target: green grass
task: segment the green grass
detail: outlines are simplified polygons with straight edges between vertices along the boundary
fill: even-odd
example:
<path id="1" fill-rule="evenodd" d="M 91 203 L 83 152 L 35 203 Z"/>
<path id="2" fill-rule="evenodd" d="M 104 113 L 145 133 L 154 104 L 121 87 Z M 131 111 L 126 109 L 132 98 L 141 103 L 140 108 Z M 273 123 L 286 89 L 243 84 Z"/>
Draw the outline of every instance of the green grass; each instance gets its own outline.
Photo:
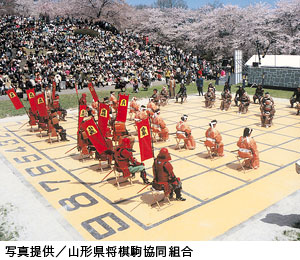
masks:
<path id="1" fill-rule="evenodd" d="M 25 109 L 16 110 L 10 100 L 6 100 L 4 101 L 0 101 L 0 118 L 2 118 L 20 115 L 25 115 Z M 76 94 L 74 89 L 74 94 L 63 94 L 63 90 L 60 94 L 60 104 L 64 109 L 75 108 L 78 106 L 78 102 Z M 141 87 L 139 93 L 132 93 L 132 89 L 127 89 L 126 93 L 130 95 L 130 100 L 134 95 L 138 98 L 146 98 L 150 97 L 153 93 L 153 89 L 155 88 L 159 91 L 167 84 L 162 84 L 162 85 L 149 88 L 148 91 L 144 91 Z M 285 98 L 289 99 L 293 93 L 291 91 L 271 89 L 266 90 L 271 94 L 272 97 Z M 198 93 L 195 83 L 191 83 L 187 88 L 187 94 L 193 94 Z M 110 91 L 99 91 L 96 87 L 96 91 L 101 101 L 103 101 L 103 98 L 110 95 Z M 251 88 L 247 87 L 246 90 L 248 94 L 253 95 L 255 92 L 255 88 Z M 92 101 L 92 96 L 88 91 L 87 96 L 87 101 L 89 105 Z M 28 111 L 29 104 L 25 97 L 22 101 Z M 233 85 L 231 89 L 233 94 L 233 97 L 237 89 L 237 85 Z M 203 91 L 206 92 L 209 81 L 205 81 Z M 223 86 L 216 86 L 216 90 L 221 92 L 223 90 Z M 178 84 L 176 90 L 179 91 L 179 86 Z"/>
<path id="2" fill-rule="evenodd" d="M 283 235 L 286 236 L 289 241 L 300 241 L 300 233 L 292 230 L 288 230 L 286 231 L 287 230 L 283 231 Z"/>
<path id="3" fill-rule="evenodd" d="M 13 209 L 11 204 L 6 204 L 2 206 L 0 206 L 0 241 L 11 241 L 16 240 L 19 238 L 19 234 L 14 224 L 10 219 L 12 212 L 13 214 Z"/>

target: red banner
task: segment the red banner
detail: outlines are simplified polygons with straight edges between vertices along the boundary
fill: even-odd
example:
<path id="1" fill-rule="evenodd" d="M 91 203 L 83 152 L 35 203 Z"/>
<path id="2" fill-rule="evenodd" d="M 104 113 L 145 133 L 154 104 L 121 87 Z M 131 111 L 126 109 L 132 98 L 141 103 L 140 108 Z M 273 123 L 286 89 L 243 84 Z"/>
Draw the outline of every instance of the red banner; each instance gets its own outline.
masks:
<path id="1" fill-rule="evenodd" d="M 13 88 L 6 91 L 6 92 L 13 104 L 16 110 L 20 109 L 24 107 L 22 103 L 16 93 L 14 89 Z"/>
<path id="2" fill-rule="evenodd" d="M 104 139 L 103 135 L 99 132 L 99 129 L 93 119 L 90 119 L 82 123 L 82 126 L 88 136 L 89 139 L 92 143 L 99 154 L 103 154 L 102 153 L 107 150 L 107 146 Z"/>
<path id="3" fill-rule="evenodd" d="M 45 98 L 43 93 L 40 94 L 36 96 L 37 109 L 39 113 L 40 116 L 43 117 L 47 117 L 48 115 L 47 106 L 46 108 Z"/>
<path id="4" fill-rule="evenodd" d="M 81 123 L 83 120 L 85 116 L 86 112 L 86 110 L 87 106 L 85 105 L 80 105 L 79 108 L 78 123 L 78 131 L 79 131 Z"/>
<path id="5" fill-rule="evenodd" d="M 148 118 L 139 122 L 136 122 L 138 135 L 139 141 L 140 151 L 141 157 L 141 161 L 144 161 L 148 159 L 153 158 L 153 151 L 152 144 L 150 126 Z"/>
<path id="6" fill-rule="evenodd" d="M 104 136 L 106 136 L 108 122 L 109 120 L 109 105 L 102 103 L 101 102 L 99 106 L 98 117 L 98 124 L 99 128 Z"/>
<path id="7" fill-rule="evenodd" d="M 37 108 L 36 97 L 35 90 L 33 89 L 28 89 L 30 90 L 26 90 L 26 92 L 28 99 L 31 109 L 34 114 L 37 112 Z"/>
<path id="8" fill-rule="evenodd" d="M 128 105 L 129 95 L 124 95 L 120 94 L 119 97 L 118 107 L 117 112 L 116 121 L 122 122 L 126 122 L 127 115 L 127 111 Z"/>
<path id="9" fill-rule="evenodd" d="M 99 100 L 96 92 L 94 88 L 94 87 L 91 82 L 88 84 L 88 87 L 90 91 L 95 102 L 97 102 Z"/>
<path id="10" fill-rule="evenodd" d="M 52 103 L 55 99 L 56 85 L 56 84 L 55 80 L 54 82 L 53 80 L 52 89 Z"/>

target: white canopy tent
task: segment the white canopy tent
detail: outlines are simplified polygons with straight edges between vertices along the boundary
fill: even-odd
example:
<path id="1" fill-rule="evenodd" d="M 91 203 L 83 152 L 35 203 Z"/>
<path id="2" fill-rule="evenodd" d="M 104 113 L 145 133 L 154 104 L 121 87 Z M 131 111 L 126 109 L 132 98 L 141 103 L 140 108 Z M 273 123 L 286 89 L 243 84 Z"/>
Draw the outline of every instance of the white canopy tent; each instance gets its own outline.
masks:
<path id="1" fill-rule="evenodd" d="M 300 55 L 266 55 L 263 59 L 261 56 L 261 63 L 258 67 L 275 67 L 294 68 L 300 68 Z M 252 67 L 253 67 L 253 63 L 258 63 L 259 61 L 258 55 L 253 55 L 246 63 L 245 65 Z"/>

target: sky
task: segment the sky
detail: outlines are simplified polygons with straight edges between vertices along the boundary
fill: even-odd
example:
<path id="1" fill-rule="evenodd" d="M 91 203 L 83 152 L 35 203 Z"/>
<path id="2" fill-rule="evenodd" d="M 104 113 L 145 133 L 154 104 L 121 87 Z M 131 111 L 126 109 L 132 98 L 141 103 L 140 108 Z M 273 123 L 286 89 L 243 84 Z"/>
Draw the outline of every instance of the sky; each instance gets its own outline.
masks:
<path id="1" fill-rule="evenodd" d="M 259 2 L 265 2 L 271 4 L 273 4 L 277 2 L 277 0 L 232 0 L 219 0 L 218 2 L 225 4 L 229 4 L 238 5 L 241 7 L 244 7 L 250 5 L 248 4 L 253 4 Z M 215 1 L 213 0 L 186 0 L 184 1 L 188 4 L 189 8 L 198 8 L 208 3 L 212 3 Z M 153 4 L 155 0 L 126 0 L 127 2 L 128 3 L 134 5 L 141 4 L 145 4 L 149 5 Z"/>

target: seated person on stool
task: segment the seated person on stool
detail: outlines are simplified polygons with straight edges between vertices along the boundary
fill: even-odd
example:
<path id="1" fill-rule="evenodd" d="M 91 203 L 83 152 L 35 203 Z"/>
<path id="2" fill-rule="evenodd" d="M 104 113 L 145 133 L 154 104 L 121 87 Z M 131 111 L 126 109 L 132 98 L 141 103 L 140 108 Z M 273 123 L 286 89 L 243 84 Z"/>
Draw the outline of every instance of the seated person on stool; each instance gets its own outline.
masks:
<path id="1" fill-rule="evenodd" d="M 259 167 L 259 154 L 255 140 L 251 137 L 250 136 L 253 130 L 249 128 L 245 128 L 243 134 L 239 139 L 237 143 L 237 145 L 239 148 L 238 152 L 238 156 L 241 158 L 246 159 L 243 166 L 249 168 L 258 169 Z"/>
<path id="2" fill-rule="evenodd" d="M 66 137 L 66 131 L 63 127 L 59 125 L 59 121 L 57 117 L 57 114 L 55 110 L 51 110 L 51 113 L 49 119 L 54 128 L 55 128 L 56 132 L 58 132 L 60 136 L 62 142 L 63 141 L 69 141 Z"/>
<path id="3" fill-rule="evenodd" d="M 244 92 L 240 100 L 239 109 L 239 114 L 243 113 L 247 113 L 248 111 L 248 110 L 250 103 L 250 98 L 247 93 L 248 92 Z"/>
<path id="4" fill-rule="evenodd" d="M 300 113 L 300 101 L 296 103 L 296 107 L 297 111 L 296 115 L 299 115 Z"/>
<path id="5" fill-rule="evenodd" d="M 136 97 L 133 97 L 130 103 L 130 113 L 129 111 L 130 117 L 130 121 L 132 118 L 133 113 L 134 115 L 135 117 L 135 115 L 139 110 L 140 108 L 137 102 L 136 103 L 137 99 Z"/>
<path id="6" fill-rule="evenodd" d="M 212 120 L 209 124 L 210 128 L 206 131 L 205 135 L 206 137 L 206 141 L 204 142 L 205 146 L 209 147 L 211 150 L 212 155 L 216 155 L 221 157 L 224 156 L 223 150 L 224 152 L 224 146 L 222 142 L 222 137 L 218 130 L 216 128 L 217 120 Z"/>
<path id="7" fill-rule="evenodd" d="M 192 135 L 191 134 L 191 130 L 189 126 L 186 122 L 188 117 L 187 115 L 183 115 L 181 118 L 181 121 L 177 123 L 176 128 L 176 137 L 179 139 L 183 139 L 185 144 L 186 149 L 193 150 L 195 149 L 196 145 L 196 143 Z"/>
<path id="8" fill-rule="evenodd" d="M 140 111 L 136 112 L 135 119 L 135 121 L 139 121 L 144 120 L 148 118 L 147 109 L 143 104 L 140 108 Z"/>
<path id="9" fill-rule="evenodd" d="M 112 91 L 110 93 L 109 101 L 112 106 L 112 107 L 115 113 L 117 111 L 118 105 L 118 101 L 116 97 L 115 98 L 115 93 L 116 92 Z"/>
<path id="10" fill-rule="evenodd" d="M 121 143 L 115 151 L 114 156 L 115 162 L 117 169 L 118 170 L 123 172 L 123 177 L 125 178 L 130 177 L 131 174 L 134 179 L 136 172 L 140 172 L 140 176 L 145 184 L 149 184 L 149 182 L 147 178 L 144 164 L 137 161 L 133 156 L 133 150 L 131 148 L 130 140 L 128 138 L 124 138 Z"/>
<path id="11" fill-rule="evenodd" d="M 165 122 L 164 121 L 161 117 L 160 115 L 160 111 L 159 109 L 154 113 L 152 121 L 152 131 L 156 133 L 158 133 L 159 136 L 162 141 L 166 141 L 169 140 L 169 131 L 167 127 Z"/>
<path id="12" fill-rule="evenodd" d="M 181 98 L 181 104 L 182 104 L 184 100 L 187 96 L 186 90 L 187 92 L 187 90 L 183 82 L 182 84 L 181 82 L 180 87 L 180 88 L 176 96 L 176 103 L 178 102 L 178 98 Z"/>
<path id="13" fill-rule="evenodd" d="M 149 102 L 147 105 L 147 113 L 149 117 L 153 116 L 154 113 L 158 108 L 154 102 L 153 98 L 151 98 L 150 97 Z"/>
<path id="14" fill-rule="evenodd" d="M 212 88 L 209 88 L 207 92 L 204 96 L 205 100 L 205 107 L 208 108 L 212 108 L 213 104 L 214 106 L 215 98 L 215 94 Z"/>
<path id="15" fill-rule="evenodd" d="M 166 105 L 168 98 L 169 98 L 168 93 L 168 92 L 165 86 L 164 86 L 161 91 L 160 94 L 160 101 L 161 105 Z"/>
<path id="16" fill-rule="evenodd" d="M 260 108 L 261 112 L 261 126 L 264 127 L 268 128 L 269 127 L 272 125 L 272 121 L 275 113 L 274 103 L 273 105 L 272 102 L 270 99 L 263 101 Z"/>
<path id="17" fill-rule="evenodd" d="M 152 183 L 152 187 L 157 190 L 163 190 L 165 195 L 172 199 L 173 198 L 173 194 L 175 191 L 176 196 L 176 200 L 183 201 L 187 200 L 186 199 L 182 197 L 181 192 L 182 188 L 182 184 L 179 178 L 176 177 L 173 171 L 173 168 L 170 162 L 171 158 L 167 148 L 162 148 L 159 153 L 157 157 L 154 161 L 152 168 L 153 168 L 153 174 L 154 178 Z"/>
<path id="18" fill-rule="evenodd" d="M 240 101 L 242 97 L 242 96 L 245 92 L 244 88 L 241 86 L 239 86 L 239 88 L 236 92 L 234 100 L 236 106 L 238 106 L 238 101 Z"/>
<path id="19" fill-rule="evenodd" d="M 291 108 L 293 108 L 294 103 L 299 102 L 300 102 L 300 86 L 298 86 L 296 90 L 294 92 L 291 98 L 290 99 Z"/>
<path id="20" fill-rule="evenodd" d="M 227 111 L 230 108 L 232 100 L 232 96 L 229 91 L 229 89 L 225 89 L 225 90 L 221 95 L 222 99 L 221 103 L 220 108 L 223 112 L 223 110 Z"/>
<path id="21" fill-rule="evenodd" d="M 156 106 L 160 106 L 160 96 L 157 89 L 153 89 L 153 95 L 150 97 L 152 98 L 154 103 L 155 103 Z"/>

